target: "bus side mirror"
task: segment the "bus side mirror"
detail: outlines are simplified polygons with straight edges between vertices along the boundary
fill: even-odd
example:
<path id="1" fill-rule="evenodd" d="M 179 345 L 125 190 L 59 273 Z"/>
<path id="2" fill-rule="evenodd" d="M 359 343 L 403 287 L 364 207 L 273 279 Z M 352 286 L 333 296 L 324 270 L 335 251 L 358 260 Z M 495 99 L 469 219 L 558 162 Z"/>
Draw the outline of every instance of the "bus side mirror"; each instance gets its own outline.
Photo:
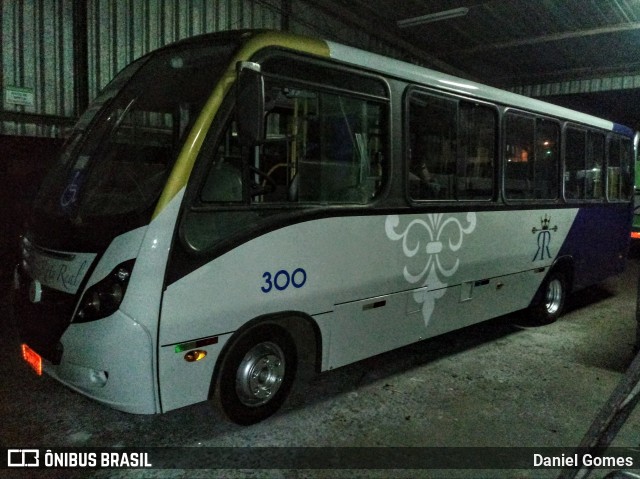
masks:
<path id="1" fill-rule="evenodd" d="M 252 62 L 238 62 L 236 66 L 237 76 L 236 99 L 236 119 L 238 136 L 241 144 L 248 145 L 253 145 L 258 144 L 264 141 L 264 109 L 265 105 L 264 80 L 260 70 L 260 65 Z"/>

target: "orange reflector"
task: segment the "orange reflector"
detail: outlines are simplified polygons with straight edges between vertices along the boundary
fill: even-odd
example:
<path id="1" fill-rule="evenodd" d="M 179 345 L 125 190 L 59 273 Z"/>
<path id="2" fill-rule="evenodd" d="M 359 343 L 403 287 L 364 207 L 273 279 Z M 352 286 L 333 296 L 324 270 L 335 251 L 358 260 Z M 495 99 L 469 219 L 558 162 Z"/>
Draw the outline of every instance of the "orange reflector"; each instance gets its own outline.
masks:
<path id="1" fill-rule="evenodd" d="M 633 238 L 636 239 L 640 239 L 640 232 L 638 232 L 632 231 L 630 235 L 632 239 Z"/>
<path id="2" fill-rule="evenodd" d="M 22 350 L 22 354 L 23 358 L 31 367 L 38 375 L 42 375 L 42 359 L 40 355 L 34 351 L 26 344 L 21 345 Z"/>
<path id="3" fill-rule="evenodd" d="M 184 359 L 188 362 L 193 362 L 198 361 L 204 358 L 207 354 L 207 352 L 203 350 L 192 350 L 185 354 Z"/>

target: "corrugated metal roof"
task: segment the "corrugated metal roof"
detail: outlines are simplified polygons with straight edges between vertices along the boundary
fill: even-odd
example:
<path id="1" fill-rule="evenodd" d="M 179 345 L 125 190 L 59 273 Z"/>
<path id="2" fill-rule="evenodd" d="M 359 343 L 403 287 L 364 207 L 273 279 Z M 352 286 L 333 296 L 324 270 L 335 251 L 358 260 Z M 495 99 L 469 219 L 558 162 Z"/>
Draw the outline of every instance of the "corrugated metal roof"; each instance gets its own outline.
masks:
<path id="1" fill-rule="evenodd" d="M 345 17 L 363 19 L 359 26 L 372 32 L 384 32 L 385 37 L 392 35 L 405 44 L 410 44 L 423 54 L 417 60 L 426 65 L 495 86 L 537 96 L 553 95 L 552 100 L 562 103 L 563 97 L 581 95 L 591 113 L 607 116 L 616 115 L 615 120 L 639 123 L 638 116 L 630 107 L 630 99 L 640 99 L 638 80 L 640 76 L 640 59 L 637 54 L 640 44 L 640 2 L 633 0 L 457 0 L 405 1 L 381 0 L 330 0 L 322 3 Z M 624 90 L 618 94 L 627 105 L 628 114 L 596 104 L 597 93 Z M 427 16 L 426 21 L 452 10 L 460 15 L 403 27 L 399 22 Z"/>
<path id="2" fill-rule="evenodd" d="M 350 0 L 337 2 L 341 11 L 347 10 L 375 22 L 378 26 L 414 44 L 428 55 L 470 75 L 499 86 L 509 86 L 555 80 L 569 77 L 588 77 L 596 75 L 629 73 L 640 68 L 635 48 L 640 42 L 640 2 L 629 0 L 508 0 L 468 1 L 433 0 L 429 2 L 410 0 L 400 2 L 385 0 Z M 399 21 L 460 9 L 466 8 L 466 13 L 457 17 L 424 23 L 404 28 L 397 25 Z"/>

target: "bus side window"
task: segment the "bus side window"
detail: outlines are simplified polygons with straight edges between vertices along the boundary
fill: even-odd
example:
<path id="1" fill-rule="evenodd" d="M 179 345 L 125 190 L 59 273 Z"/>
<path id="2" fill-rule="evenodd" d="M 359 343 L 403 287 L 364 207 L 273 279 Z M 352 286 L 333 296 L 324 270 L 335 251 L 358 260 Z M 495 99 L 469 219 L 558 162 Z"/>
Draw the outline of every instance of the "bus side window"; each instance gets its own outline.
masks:
<path id="1" fill-rule="evenodd" d="M 381 153 L 385 146 L 384 141 L 379 134 L 385 108 L 379 103 L 351 96 L 288 86 L 277 83 L 267 88 L 271 95 L 266 115 L 267 123 L 266 140 L 255 160 L 255 168 L 264 173 L 263 181 L 273 185 L 271 193 L 254 197 L 252 201 L 256 203 L 292 202 L 300 203 L 354 204 L 365 204 L 377 195 L 381 186 Z"/>
<path id="2" fill-rule="evenodd" d="M 585 171 L 585 198 L 590 199 L 604 199 L 604 184 L 602 176 L 602 169 L 604 164 L 605 152 L 605 136 L 600 132 L 587 131 L 587 151 Z"/>
<path id="3" fill-rule="evenodd" d="M 209 148 L 203 148 L 202 153 L 206 166 L 193 208 L 185 214 L 184 231 L 185 238 L 192 248 L 198 250 L 205 250 L 222 241 L 252 222 L 255 218 L 252 212 L 235 210 L 238 206 L 246 203 L 243 176 L 242 156 L 243 150 L 237 140 L 234 122 L 229 122 L 222 133 L 221 137 L 216 145 L 211 144 Z"/>
<path id="4" fill-rule="evenodd" d="M 457 101 L 419 92 L 413 92 L 409 100 L 409 152 L 408 185 L 410 197 L 415 200 L 443 200 L 455 198 L 455 177 L 457 170 L 456 162 L 457 148 Z"/>
<path id="5" fill-rule="evenodd" d="M 564 190 L 565 198 L 569 200 L 575 200 L 584 198 L 585 192 L 585 187 L 586 141 L 586 131 L 570 127 L 566 129 L 565 136 L 564 177 Z"/>
<path id="6" fill-rule="evenodd" d="M 339 93 L 285 85 L 281 80 L 266 83 L 265 140 L 257 145 L 241 145 L 236 134 L 234 122 L 230 121 L 220 135 L 211 135 L 211 142 L 202 147 L 203 172 L 196 176 L 200 181 L 192 209 L 185 215 L 183 231 L 186 240 L 195 250 L 206 250 L 226 239 L 276 215 L 286 214 L 285 206 L 289 204 L 365 204 L 371 202 L 381 190 L 387 141 L 385 123 L 387 107 L 385 102 Z"/>
<path id="7" fill-rule="evenodd" d="M 535 198 L 534 184 L 535 180 L 535 171 L 534 167 L 535 159 L 534 147 L 535 123 L 533 118 L 510 113 L 506 116 L 506 160 L 504 180 L 505 195 L 509 199 L 531 199 Z"/>
<path id="8" fill-rule="evenodd" d="M 560 156 L 559 152 L 560 138 L 560 125 L 555 121 L 542 118 L 537 118 L 536 123 L 534 179 L 534 196 L 538 199 L 556 199 L 559 195 L 559 178 Z"/>
<path id="9" fill-rule="evenodd" d="M 459 117 L 459 162 L 457 184 L 457 199 L 476 200 L 488 200 L 493 197 L 494 185 L 495 150 L 497 131 L 497 114 L 495 109 L 487 106 L 474 104 L 469 102 L 461 102 Z"/>
<path id="10" fill-rule="evenodd" d="M 526 199 L 553 200 L 558 197 L 560 127 L 558 122 L 550 119 L 513 113 L 508 113 L 506 119 L 506 141 L 505 194 L 508 199 Z"/>
<path id="11" fill-rule="evenodd" d="M 237 136 L 235 132 L 235 124 L 230 122 L 224 132 L 223 137 L 216 149 L 200 192 L 200 200 L 204 203 L 216 203 L 243 202 L 242 156 L 242 150 L 237 140 Z"/>
<path id="12" fill-rule="evenodd" d="M 631 184 L 631 165 L 633 154 L 633 147 L 630 140 L 617 137 L 609 137 L 607 175 L 607 196 L 609 200 L 619 200 L 626 201 L 630 196 L 632 191 Z"/>
<path id="13" fill-rule="evenodd" d="M 599 132 L 569 127 L 566 131 L 565 163 L 564 178 L 565 197 L 570 200 L 574 199 L 600 200 L 604 199 L 604 188 L 602 170 L 604 164 L 605 150 L 605 136 Z"/>
<path id="14" fill-rule="evenodd" d="M 494 195 L 494 176 L 497 130 L 497 111 L 491 106 L 415 91 L 409 97 L 408 113 L 409 117 L 408 131 L 409 137 L 408 164 L 408 190 L 410 198 L 414 200 L 491 200 Z"/>

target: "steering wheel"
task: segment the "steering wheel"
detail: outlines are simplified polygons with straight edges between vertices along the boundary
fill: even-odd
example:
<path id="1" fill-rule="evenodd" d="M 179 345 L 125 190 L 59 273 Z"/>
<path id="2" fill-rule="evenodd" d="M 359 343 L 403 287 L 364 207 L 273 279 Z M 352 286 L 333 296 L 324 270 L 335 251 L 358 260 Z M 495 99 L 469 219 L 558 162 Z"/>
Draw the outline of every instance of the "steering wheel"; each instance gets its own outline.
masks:
<path id="1" fill-rule="evenodd" d="M 252 180 L 249 185 L 250 193 L 251 197 L 267 194 L 273 193 L 277 188 L 277 184 L 273 178 L 267 173 L 253 166 L 249 166 L 249 171 L 264 180 L 262 184 L 255 182 Z"/>

